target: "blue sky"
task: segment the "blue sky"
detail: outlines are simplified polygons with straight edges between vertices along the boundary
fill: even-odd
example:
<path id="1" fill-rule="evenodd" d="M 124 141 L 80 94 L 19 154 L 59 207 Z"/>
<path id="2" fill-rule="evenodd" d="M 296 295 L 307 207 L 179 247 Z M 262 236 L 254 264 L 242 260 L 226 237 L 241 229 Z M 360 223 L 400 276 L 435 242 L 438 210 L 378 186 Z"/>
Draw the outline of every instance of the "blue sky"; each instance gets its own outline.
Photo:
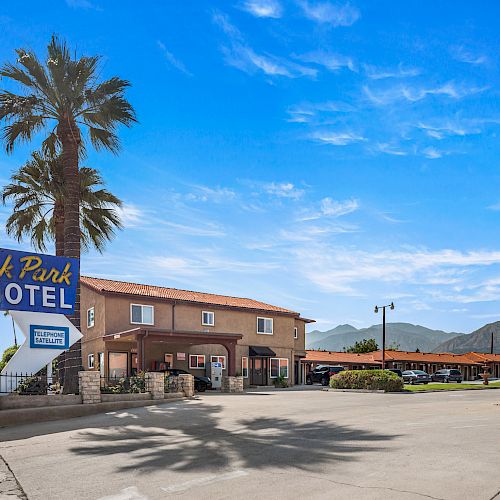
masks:
<path id="1" fill-rule="evenodd" d="M 464 2 L 333 2 L 310 0 L 264 0 L 143 2 L 91 0 L 66 0 L 45 5 L 32 1 L 0 7 L 0 61 L 13 60 L 15 47 L 31 47 L 42 55 L 52 32 L 60 33 L 79 54 L 102 54 L 102 78 L 118 75 L 132 82 L 128 97 L 136 109 L 140 124 L 120 131 L 122 154 L 91 153 L 86 163 L 101 170 L 110 189 L 124 200 L 124 229 L 102 255 L 92 253 L 84 255 L 81 266 L 85 274 L 256 298 L 293 309 L 319 321 L 315 327 L 326 329 L 342 322 L 364 327 L 379 321 L 372 306 L 394 300 L 396 308 L 389 319 L 463 332 L 497 320 L 500 285 L 500 223 L 498 18 L 500 7 L 496 1 Z M 25 160 L 32 147 L 19 147 L 13 156 L 0 155 L 1 183 Z M 10 325 L 2 319 L 0 348 L 10 342 Z M 2 230 L 0 245 L 14 246 Z M 10 210 L 0 212 L 3 222 Z"/>

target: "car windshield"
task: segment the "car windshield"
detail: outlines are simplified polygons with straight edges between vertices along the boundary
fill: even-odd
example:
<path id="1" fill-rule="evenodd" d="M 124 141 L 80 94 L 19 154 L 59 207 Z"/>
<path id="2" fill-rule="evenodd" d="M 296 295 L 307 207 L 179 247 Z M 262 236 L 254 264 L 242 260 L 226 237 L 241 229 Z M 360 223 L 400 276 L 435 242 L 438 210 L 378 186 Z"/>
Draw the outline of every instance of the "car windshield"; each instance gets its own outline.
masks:
<path id="1" fill-rule="evenodd" d="M 459 370 L 455 369 L 451 370 L 450 369 L 450 374 L 459 375 L 461 375 L 461 372 Z"/>
<path id="2" fill-rule="evenodd" d="M 422 375 L 426 375 L 426 372 L 425 372 L 421 370 L 414 370 L 413 372 L 416 374 L 420 375 L 424 374 Z"/>

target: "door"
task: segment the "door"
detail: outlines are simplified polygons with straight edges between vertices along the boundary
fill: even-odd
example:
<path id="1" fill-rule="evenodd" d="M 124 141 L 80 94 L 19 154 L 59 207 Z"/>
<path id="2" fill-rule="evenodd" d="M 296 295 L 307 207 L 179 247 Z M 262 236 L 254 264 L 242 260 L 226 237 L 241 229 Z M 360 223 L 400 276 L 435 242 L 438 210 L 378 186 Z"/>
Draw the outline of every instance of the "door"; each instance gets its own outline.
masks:
<path id="1" fill-rule="evenodd" d="M 299 384 L 299 361 L 295 360 L 297 361 L 294 361 L 294 384 L 297 385 Z"/>
<path id="2" fill-rule="evenodd" d="M 250 383 L 253 385 L 265 385 L 265 362 L 264 358 L 260 357 L 251 357 L 251 374 Z"/>

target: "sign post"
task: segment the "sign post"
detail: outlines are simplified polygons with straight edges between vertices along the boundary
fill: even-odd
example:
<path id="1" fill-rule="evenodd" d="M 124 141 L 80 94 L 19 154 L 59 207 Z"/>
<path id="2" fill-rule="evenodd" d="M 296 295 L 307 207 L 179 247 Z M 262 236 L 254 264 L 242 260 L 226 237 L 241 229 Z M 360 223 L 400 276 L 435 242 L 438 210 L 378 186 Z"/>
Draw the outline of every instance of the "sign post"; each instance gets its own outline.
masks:
<path id="1" fill-rule="evenodd" d="M 82 334 L 72 324 L 65 315 L 73 314 L 76 297 L 77 283 L 79 272 L 79 260 L 70 258 L 4 249 L 0 249 L 0 310 L 7 310 L 24 335 L 26 340 L 3 369 L 0 375 L 0 395 L 15 390 L 21 381 L 16 374 L 35 374 L 47 365 L 47 377 L 52 377 L 51 363 L 58 356 L 81 338 Z M 9 382 L 8 375 L 14 376 Z"/>

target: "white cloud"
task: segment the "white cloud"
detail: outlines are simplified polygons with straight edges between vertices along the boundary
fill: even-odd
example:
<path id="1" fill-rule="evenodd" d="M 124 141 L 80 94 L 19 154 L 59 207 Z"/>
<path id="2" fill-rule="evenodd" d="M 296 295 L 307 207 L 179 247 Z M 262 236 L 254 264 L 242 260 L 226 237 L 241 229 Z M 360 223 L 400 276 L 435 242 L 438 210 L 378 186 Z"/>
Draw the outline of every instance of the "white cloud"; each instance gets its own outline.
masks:
<path id="1" fill-rule="evenodd" d="M 345 146 L 350 144 L 368 140 L 366 138 L 357 134 L 350 132 L 318 132 L 311 133 L 311 138 L 324 143 L 336 146 Z"/>
<path id="2" fill-rule="evenodd" d="M 343 201 L 335 200 L 330 197 L 324 197 L 319 203 L 319 207 L 313 210 L 306 210 L 296 219 L 300 222 L 316 220 L 322 217 L 334 218 L 338 218 L 358 210 L 360 205 L 358 200 L 354 199 L 342 200 Z M 345 231 L 344 231 L 342 227 L 337 226 L 340 230 L 337 232 L 352 232 L 352 227 L 348 228 L 344 227 Z"/>
<path id="3" fill-rule="evenodd" d="M 323 51 L 316 51 L 297 56 L 298 59 L 307 63 L 313 63 L 324 67 L 330 71 L 337 71 L 343 68 L 346 68 L 353 72 L 357 72 L 358 71 L 357 67 L 352 58 L 329 52 Z"/>
<path id="4" fill-rule="evenodd" d="M 221 203 L 233 200 L 237 197 L 236 193 L 234 190 L 224 187 L 218 186 L 214 188 L 208 186 L 198 185 L 193 187 L 194 190 L 186 195 L 186 199 L 191 201 L 208 202 Z"/>
<path id="5" fill-rule="evenodd" d="M 299 3 L 303 10 L 305 16 L 309 19 L 318 23 L 325 24 L 329 24 L 335 27 L 342 26 L 350 26 L 356 22 L 360 16 L 360 11 L 349 3 L 343 3 L 343 4 L 324 1 L 315 1 L 301 0 Z"/>
<path id="6" fill-rule="evenodd" d="M 223 231 L 217 226 L 213 224 L 204 223 L 204 224 L 200 226 L 196 226 L 184 224 L 176 223 L 164 220 L 162 220 L 161 225 L 169 227 L 173 229 L 176 233 L 181 234 L 192 236 L 211 237 L 221 237 L 226 236 L 225 232 Z"/>
<path id="7" fill-rule="evenodd" d="M 407 152 L 402 150 L 398 147 L 390 144 L 388 143 L 377 143 L 376 146 L 376 150 L 379 152 L 391 155 L 400 156 L 407 156 Z"/>
<path id="8" fill-rule="evenodd" d="M 144 210 L 140 208 L 135 205 L 126 203 L 121 207 L 115 209 L 122 223 L 125 228 L 130 227 L 134 227 L 138 226 L 144 222 L 146 218 L 146 214 Z"/>
<path id="9" fill-rule="evenodd" d="M 433 147 L 428 147 L 422 150 L 422 152 L 425 157 L 429 159 L 437 159 L 448 153 L 439 150 Z"/>
<path id="10" fill-rule="evenodd" d="M 278 183 L 274 182 L 264 184 L 263 188 L 266 193 L 270 195 L 285 198 L 298 199 L 302 197 L 305 191 L 296 187 L 293 183 L 287 182 Z"/>
<path id="11" fill-rule="evenodd" d="M 436 139 L 440 140 L 447 136 L 463 136 L 482 133 L 480 127 L 466 127 L 457 123 L 450 122 L 442 123 L 438 125 L 433 125 L 422 122 L 417 123 L 418 128 L 425 131 L 428 136 Z"/>
<path id="12" fill-rule="evenodd" d="M 376 80 L 390 78 L 398 78 L 413 77 L 418 76 L 422 71 L 418 68 L 406 68 L 400 64 L 397 69 L 385 69 L 370 65 L 364 65 L 364 69 L 367 77 L 371 79 Z"/>
<path id="13" fill-rule="evenodd" d="M 381 90 L 374 90 L 367 86 L 363 86 L 363 92 L 370 102 L 376 105 L 386 105 L 396 101 L 403 100 L 411 102 L 416 102 L 433 95 L 438 96 L 442 95 L 456 100 L 485 91 L 489 87 L 480 87 L 461 85 L 457 85 L 452 82 L 449 82 L 442 85 L 431 87 L 419 87 L 407 85 L 402 85 L 391 87 Z"/>
<path id="14" fill-rule="evenodd" d="M 247 11 L 256 17 L 260 17 L 281 18 L 283 11 L 283 9 L 280 3 L 276 0 L 246 0 L 241 6 L 243 10 Z"/>
<path id="15" fill-rule="evenodd" d="M 167 49 L 165 45 L 162 41 L 158 40 L 157 45 L 162 52 L 165 58 L 169 64 L 187 75 L 192 76 L 192 75 L 187 69 L 183 63 L 178 59 L 169 51 Z"/>
<path id="16" fill-rule="evenodd" d="M 463 46 L 459 46 L 457 47 L 452 47 L 451 51 L 454 58 L 459 61 L 469 64 L 476 65 L 480 65 L 484 64 L 488 62 L 488 57 L 484 55 L 477 54 L 467 49 Z"/>
<path id="17" fill-rule="evenodd" d="M 306 76 L 314 78 L 317 74 L 317 70 L 293 62 L 281 57 L 275 56 L 271 54 L 259 54 L 246 43 L 242 34 L 230 21 L 227 15 L 216 11 L 213 16 L 213 20 L 224 32 L 228 36 L 229 46 L 223 46 L 222 49 L 227 64 L 249 74 L 253 74 L 261 72 L 269 76 L 278 76 L 290 78 L 296 78 Z"/>
<path id="18" fill-rule="evenodd" d="M 318 115 L 324 114 L 329 115 L 333 113 L 343 113 L 356 111 L 352 105 L 343 102 L 331 101 L 327 101 L 325 102 L 320 102 L 316 103 L 306 102 L 298 105 L 292 106 L 287 110 L 287 114 L 289 115 L 288 122 L 299 123 L 309 123 Z"/>

